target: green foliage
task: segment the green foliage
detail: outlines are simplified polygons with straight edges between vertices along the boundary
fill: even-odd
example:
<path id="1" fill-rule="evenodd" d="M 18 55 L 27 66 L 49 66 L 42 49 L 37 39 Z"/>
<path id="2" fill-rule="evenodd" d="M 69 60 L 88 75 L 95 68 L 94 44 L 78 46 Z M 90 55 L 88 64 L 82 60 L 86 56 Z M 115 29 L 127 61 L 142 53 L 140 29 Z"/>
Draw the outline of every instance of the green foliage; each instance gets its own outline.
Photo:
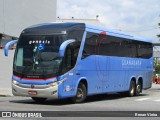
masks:
<path id="1" fill-rule="evenodd" d="M 159 74 L 160 72 L 160 65 L 156 65 L 158 66 L 155 66 L 155 72 L 156 70 Z"/>

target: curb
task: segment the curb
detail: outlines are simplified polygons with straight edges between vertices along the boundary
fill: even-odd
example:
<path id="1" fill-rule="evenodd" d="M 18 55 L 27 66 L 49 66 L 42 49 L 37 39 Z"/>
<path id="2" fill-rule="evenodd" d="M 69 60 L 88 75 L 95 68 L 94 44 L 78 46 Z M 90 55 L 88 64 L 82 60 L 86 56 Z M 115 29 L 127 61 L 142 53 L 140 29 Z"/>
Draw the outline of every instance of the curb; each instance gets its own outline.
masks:
<path id="1" fill-rule="evenodd" d="M 10 89 L 1 89 L 0 87 L 0 97 L 7 97 L 14 96 L 12 94 L 12 90 Z"/>
<path id="2" fill-rule="evenodd" d="M 11 97 L 11 95 L 1 95 L 0 93 L 0 97 Z"/>

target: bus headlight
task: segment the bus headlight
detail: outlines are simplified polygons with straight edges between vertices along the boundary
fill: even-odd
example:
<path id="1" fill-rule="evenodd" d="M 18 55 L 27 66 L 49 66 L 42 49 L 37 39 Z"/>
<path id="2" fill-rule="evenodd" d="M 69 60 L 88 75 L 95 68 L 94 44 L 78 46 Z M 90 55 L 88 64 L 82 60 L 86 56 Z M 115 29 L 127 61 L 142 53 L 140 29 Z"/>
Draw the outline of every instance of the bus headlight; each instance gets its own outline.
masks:
<path id="1" fill-rule="evenodd" d="M 19 84 L 20 83 L 15 80 L 12 80 L 12 83 L 16 85 L 17 85 Z"/>
<path id="2" fill-rule="evenodd" d="M 64 82 L 64 80 L 65 82 L 67 78 L 65 78 L 61 80 L 56 82 L 55 82 L 48 84 L 53 87 L 54 86 L 56 86 Z"/>

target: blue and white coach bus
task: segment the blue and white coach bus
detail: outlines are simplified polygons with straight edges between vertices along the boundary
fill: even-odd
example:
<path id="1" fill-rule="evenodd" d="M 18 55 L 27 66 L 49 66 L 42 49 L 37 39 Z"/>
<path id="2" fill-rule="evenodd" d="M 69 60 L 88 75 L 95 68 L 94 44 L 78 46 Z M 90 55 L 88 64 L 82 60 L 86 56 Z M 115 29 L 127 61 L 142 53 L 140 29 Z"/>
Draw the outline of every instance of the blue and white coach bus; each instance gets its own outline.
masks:
<path id="1" fill-rule="evenodd" d="M 9 46 L 17 42 L 13 65 L 12 88 L 13 95 L 18 96 L 26 96 L 30 97 L 37 102 L 42 102 L 49 98 L 61 99 L 62 98 L 72 98 L 73 101 L 77 103 L 83 102 L 88 95 L 100 94 L 112 92 L 121 92 L 125 93 L 129 96 L 139 95 L 143 89 L 151 88 L 152 81 L 153 59 L 152 43 L 148 40 L 105 29 L 81 23 L 49 23 L 32 26 L 23 30 L 18 40 L 12 41 L 6 44 L 5 49 L 5 55 L 8 55 Z"/>

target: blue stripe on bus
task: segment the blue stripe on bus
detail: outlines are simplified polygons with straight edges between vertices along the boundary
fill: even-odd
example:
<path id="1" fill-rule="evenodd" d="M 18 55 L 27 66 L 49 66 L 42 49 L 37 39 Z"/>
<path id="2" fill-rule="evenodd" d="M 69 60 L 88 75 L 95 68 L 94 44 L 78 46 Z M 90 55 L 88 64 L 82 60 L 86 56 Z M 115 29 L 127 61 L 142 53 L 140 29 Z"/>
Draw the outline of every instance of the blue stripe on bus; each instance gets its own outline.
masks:
<path id="1" fill-rule="evenodd" d="M 25 84 L 29 84 L 42 85 L 51 83 L 57 81 L 57 78 L 55 78 L 47 80 L 42 80 L 38 81 L 32 80 L 23 80 L 23 78 L 19 78 L 13 75 L 12 78 L 12 80 L 16 80 L 18 82 Z"/>

